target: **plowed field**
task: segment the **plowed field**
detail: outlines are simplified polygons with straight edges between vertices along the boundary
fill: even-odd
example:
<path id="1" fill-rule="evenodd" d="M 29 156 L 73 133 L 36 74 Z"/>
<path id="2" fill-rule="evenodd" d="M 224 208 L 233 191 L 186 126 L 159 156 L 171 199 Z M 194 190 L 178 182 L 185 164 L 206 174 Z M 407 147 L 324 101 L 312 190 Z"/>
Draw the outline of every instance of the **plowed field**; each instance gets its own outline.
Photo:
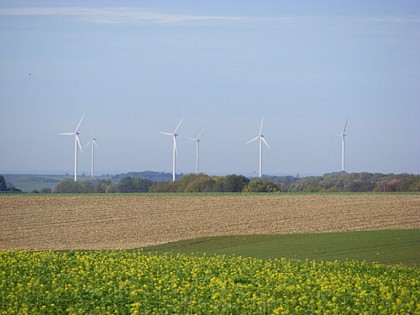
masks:
<path id="1" fill-rule="evenodd" d="M 385 195 L 379 194 L 315 195 L 262 195 L 192 196 L 166 195 L 158 196 L 144 195 L 122 196 L 114 195 L 92 196 L 0 196 L 0 249 L 100 249 L 135 248 L 178 240 L 206 236 L 241 234 L 263 234 L 320 232 L 413 228 L 420 228 L 420 195 Z"/>

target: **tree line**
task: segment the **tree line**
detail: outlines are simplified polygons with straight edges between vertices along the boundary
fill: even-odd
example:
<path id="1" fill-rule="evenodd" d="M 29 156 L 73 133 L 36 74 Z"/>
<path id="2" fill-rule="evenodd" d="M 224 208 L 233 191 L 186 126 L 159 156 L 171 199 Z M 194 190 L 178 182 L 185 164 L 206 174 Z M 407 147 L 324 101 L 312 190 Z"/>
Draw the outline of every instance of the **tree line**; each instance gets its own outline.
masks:
<path id="1" fill-rule="evenodd" d="M 87 181 L 74 182 L 70 179 L 62 180 L 54 189 L 53 193 L 147 193 L 191 193 L 202 192 L 206 193 L 219 192 L 282 192 L 286 193 L 309 192 L 420 192 L 420 175 L 398 174 L 358 173 L 333 173 L 319 176 L 301 178 L 290 176 L 276 176 L 250 179 L 242 175 L 212 176 L 201 174 L 188 174 L 183 176 L 175 182 L 167 181 L 154 182 L 150 179 L 130 176 L 122 177 L 117 184 L 109 180 Z"/>

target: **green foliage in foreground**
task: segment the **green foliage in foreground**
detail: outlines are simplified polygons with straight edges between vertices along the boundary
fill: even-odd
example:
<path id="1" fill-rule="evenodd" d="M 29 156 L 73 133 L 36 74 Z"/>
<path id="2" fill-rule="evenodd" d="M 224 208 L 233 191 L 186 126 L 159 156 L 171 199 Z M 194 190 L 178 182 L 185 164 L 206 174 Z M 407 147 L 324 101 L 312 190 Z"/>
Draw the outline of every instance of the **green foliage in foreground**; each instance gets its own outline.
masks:
<path id="1" fill-rule="evenodd" d="M 322 262 L 279 259 L 265 260 L 253 258 L 218 256 L 210 257 L 179 254 L 149 255 L 139 250 L 134 251 L 52 252 L 0 252 L 0 314 L 28 313 L 33 314 L 102 314 L 106 313 L 121 314 L 292 314 L 413 314 L 418 311 L 420 304 L 420 270 L 401 266 L 392 267 L 355 261 L 339 262 Z"/>
<path id="2" fill-rule="evenodd" d="M 420 266 L 420 229 L 410 229 L 408 230 L 386 230 L 328 233 L 298 234 L 256 235 L 205 237 L 169 243 L 144 248 L 148 251 L 161 253 L 168 252 L 195 254 L 200 255 L 204 253 L 208 255 L 217 254 L 223 254 L 268 259 L 273 258 L 304 259 L 328 261 L 354 259 L 387 264 L 404 264 L 410 266 Z"/>

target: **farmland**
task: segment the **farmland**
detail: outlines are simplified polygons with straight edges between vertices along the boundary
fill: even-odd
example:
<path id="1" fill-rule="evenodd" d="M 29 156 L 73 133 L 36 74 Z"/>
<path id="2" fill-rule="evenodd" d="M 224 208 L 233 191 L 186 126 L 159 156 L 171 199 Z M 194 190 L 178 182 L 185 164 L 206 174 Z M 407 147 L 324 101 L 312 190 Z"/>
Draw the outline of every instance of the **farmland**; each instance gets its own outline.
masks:
<path id="1" fill-rule="evenodd" d="M 367 247 L 384 252 L 384 247 L 406 243 L 408 249 L 395 250 L 396 254 L 416 250 L 420 220 L 420 195 L 384 194 L 369 194 L 253 195 L 240 194 L 236 195 L 67 195 L 44 195 L 0 196 L 0 314 L 30 313 L 35 314 L 102 314 L 106 313 L 135 314 L 161 314 L 168 313 L 191 314 L 349 314 L 353 313 L 414 314 L 419 310 L 420 269 L 399 265 L 388 266 L 370 262 L 331 259 L 335 256 L 339 259 L 339 251 L 330 251 L 331 258 L 317 254 L 317 260 L 306 260 L 295 250 L 311 240 L 308 246 L 337 248 L 344 245 L 352 251 L 359 251 L 357 246 L 349 246 L 355 241 L 366 242 Z M 271 251 L 279 243 L 273 239 L 288 237 L 289 246 L 281 247 L 284 252 L 291 251 L 302 260 L 278 258 L 263 259 L 220 255 L 223 251 L 214 251 L 217 255 L 192 255 L 128 249 L 200 237 L 196 244 L 205 237 L 224 235 L 239 235 L 232 246 L 240 246 L 241 234 L 264 234 L 243 240 L 249 252 L 251 238 L 260 250 Z M 200 249 L 220 244 L 220 238 L 210 238 L 214 244 L 198 244 Z M 349 239 L 343 231 L 368 231 L 356 233 Z M 334 232 L 313 237 L 307 233 Z M 103 249 L 98 251 L 82 251 L 78 249 Z M 392 263 L 395 256 L 384 260 Z M 299 238 L 292 237 L 299 232 Z"/>
<path id="2" fill-rule="evenodd" d="M 41 250 L 86 249 L 128 249 L 205 236 L 259 234 L 280 234 L 301 233 L 420 228 L 420 195 L 390 194 L 332 194 L 292 195 L 239 195 L 214 196 L 200 195 L 84 195 L 68 196 L 54 195 L 0 196 L 0 249 L 37 249 Z"/>
<path id="3" fill-rule="evenodd" d="M 253 234 L 278 234 L 393 229 L 420 228 L 420 195 L 366 194 L 362 195 L 354 194 L 345 195 L 335 194 L 319 195 L 235 195 L 217 196 L 195 195 L 177 196 L 169 195 L 157 196 L 151 195 L 55 196 L 0 196 L 0 249 L 51 249 L 55 250 L 70 249 L 128 249 L 205 236 Z"/>

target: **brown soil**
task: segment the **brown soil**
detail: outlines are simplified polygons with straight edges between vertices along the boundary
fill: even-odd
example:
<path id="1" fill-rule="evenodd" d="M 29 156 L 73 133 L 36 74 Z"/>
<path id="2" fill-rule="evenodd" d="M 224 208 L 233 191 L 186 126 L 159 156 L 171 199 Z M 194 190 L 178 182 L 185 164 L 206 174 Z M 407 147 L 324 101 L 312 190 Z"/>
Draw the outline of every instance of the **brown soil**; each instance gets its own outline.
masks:
<path id="1" fill-rule="evenodd" d="M 115 195 L 93 196 L 0 196 L 0 249 L 104 249 L 135 248 L 167 242 L 204 236 L 250 234 L 297 233 L 412 228 L 420 228 L 420 195 L 385 195 L 380 194 L 322 195 L 282 195 L 192 196 L 155 196 L 145 195 L 121 196 Z"/>

